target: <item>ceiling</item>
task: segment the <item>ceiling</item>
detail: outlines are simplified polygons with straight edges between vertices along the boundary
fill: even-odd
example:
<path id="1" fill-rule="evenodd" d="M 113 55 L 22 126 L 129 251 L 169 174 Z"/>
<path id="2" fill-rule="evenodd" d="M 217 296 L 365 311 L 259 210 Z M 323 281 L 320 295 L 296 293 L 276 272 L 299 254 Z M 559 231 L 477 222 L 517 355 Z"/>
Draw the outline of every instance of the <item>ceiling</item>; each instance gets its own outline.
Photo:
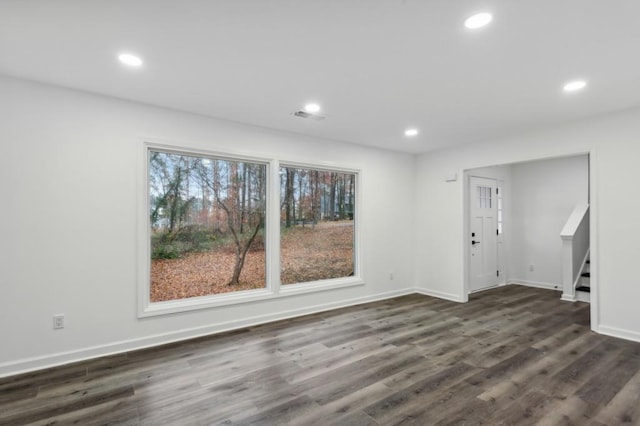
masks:
<path id="1" fill-rule="evenodd" d="M 503 137 L 640 105 L 640 0 L 528 0 L 323 0 L 0 0 L 0 74 L 8 75 L 301 134 L 414 153 Z M 489 26 L 473 31 L 463 27 L 465 18 L 477 12 L 492 12 L 493 20 Z M 326 119 L 320 122 L 291 115 L 312 100 L 320 104 Z M 131 70 L 116 60 L 121 52 L 132 52 L 144 59 L 144 66 Z M 589 82 L 584 91 L 564 94 L 563 84 L 579 77 Z M 411 125 L 421 132 L 414 138 L 406 138 L 402 132 Z"/>

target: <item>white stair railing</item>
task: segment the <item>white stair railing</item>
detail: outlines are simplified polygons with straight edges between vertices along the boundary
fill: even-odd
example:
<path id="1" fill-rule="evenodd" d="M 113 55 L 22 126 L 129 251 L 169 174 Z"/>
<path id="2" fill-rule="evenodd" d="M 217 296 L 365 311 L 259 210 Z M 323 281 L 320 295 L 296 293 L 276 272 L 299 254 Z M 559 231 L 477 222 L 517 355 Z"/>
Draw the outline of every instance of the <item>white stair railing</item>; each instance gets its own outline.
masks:
<path id="1" fill-rule="evenodd" d="M 584 264 L 589 256 L 590 241 L 589 236 L 589 204 L 580 204 L 575 207 L 562 230 L 560 235 L 563 246 L 562 250 L 563 254 L 563 293 L 560 299 L 568 301 L 576 301 L 576 293 L 575 289 L 580 278 L 580 274 Z"/>

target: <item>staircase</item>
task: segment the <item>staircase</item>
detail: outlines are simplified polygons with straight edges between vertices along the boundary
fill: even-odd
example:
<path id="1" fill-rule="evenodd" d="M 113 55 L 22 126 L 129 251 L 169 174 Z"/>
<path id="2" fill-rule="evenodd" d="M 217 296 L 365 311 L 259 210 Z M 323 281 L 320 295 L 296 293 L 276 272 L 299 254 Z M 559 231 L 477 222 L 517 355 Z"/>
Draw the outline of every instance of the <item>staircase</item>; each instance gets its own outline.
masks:
<path id="1" fill-rule="evenodd" d="M 576 289 L 576 293 L 575 294 L 578 301 L 590 302 L 590 261 L 591 260 L 587 259 L 581 272 L 580 276 L 580 280 Z"/>
<path id="2" fill-rule="evenodd" d="M 590 216 L 588 204 L 578 204 L 569 217 L 560 234 L 562 242 L 562 282 L 563 292 L 561 299 L 566 301 L 575 302 L 576 300 L 590 302 L 590 276 L 589 267 L 590 251 L 589 218 Z"/>

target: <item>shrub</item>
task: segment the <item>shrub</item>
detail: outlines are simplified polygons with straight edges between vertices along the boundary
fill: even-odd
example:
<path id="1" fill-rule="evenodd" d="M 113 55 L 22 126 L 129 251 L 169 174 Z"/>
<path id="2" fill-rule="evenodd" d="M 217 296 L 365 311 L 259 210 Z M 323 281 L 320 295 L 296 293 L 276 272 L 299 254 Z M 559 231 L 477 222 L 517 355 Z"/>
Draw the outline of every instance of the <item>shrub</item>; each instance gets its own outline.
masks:
<path id="1" fill-rule="evenodd" d="M 163 231 L 153 233 L 151 237 L 151 255 L 152 259 L 173 259 L 181 257 L 189 253 L 210 250 L 218 239 L 219 231 L 200 225 L 187 225 L 173 232 Z"/>

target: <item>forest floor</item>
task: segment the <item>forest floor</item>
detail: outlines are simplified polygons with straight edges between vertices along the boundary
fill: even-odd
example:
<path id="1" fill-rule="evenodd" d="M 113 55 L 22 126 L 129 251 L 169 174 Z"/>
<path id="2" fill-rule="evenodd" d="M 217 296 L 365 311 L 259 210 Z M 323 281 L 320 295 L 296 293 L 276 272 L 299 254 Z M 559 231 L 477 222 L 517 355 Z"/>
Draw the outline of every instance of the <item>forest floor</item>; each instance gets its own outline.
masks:
<path id="1" fill-rule="evenodd" d="M 248 252 L 238 285 L 229 285 L 235 261 L 234 244 L 207 252 L 191 253 L 179 259 L 156 259 L 151 261 L 151 301 L 156 302 L 261 288 L 265 288 L 265 254 L 264 245 L 256 241 Z M 310 225 L 296 226 L 283 230 L 281 241 L 281 280 L 283 284 L 289 284 L 349 276 L 353 273 L 353 252 L 354 222 L 350 221 L 321 222 L 314 227 Z"/>

